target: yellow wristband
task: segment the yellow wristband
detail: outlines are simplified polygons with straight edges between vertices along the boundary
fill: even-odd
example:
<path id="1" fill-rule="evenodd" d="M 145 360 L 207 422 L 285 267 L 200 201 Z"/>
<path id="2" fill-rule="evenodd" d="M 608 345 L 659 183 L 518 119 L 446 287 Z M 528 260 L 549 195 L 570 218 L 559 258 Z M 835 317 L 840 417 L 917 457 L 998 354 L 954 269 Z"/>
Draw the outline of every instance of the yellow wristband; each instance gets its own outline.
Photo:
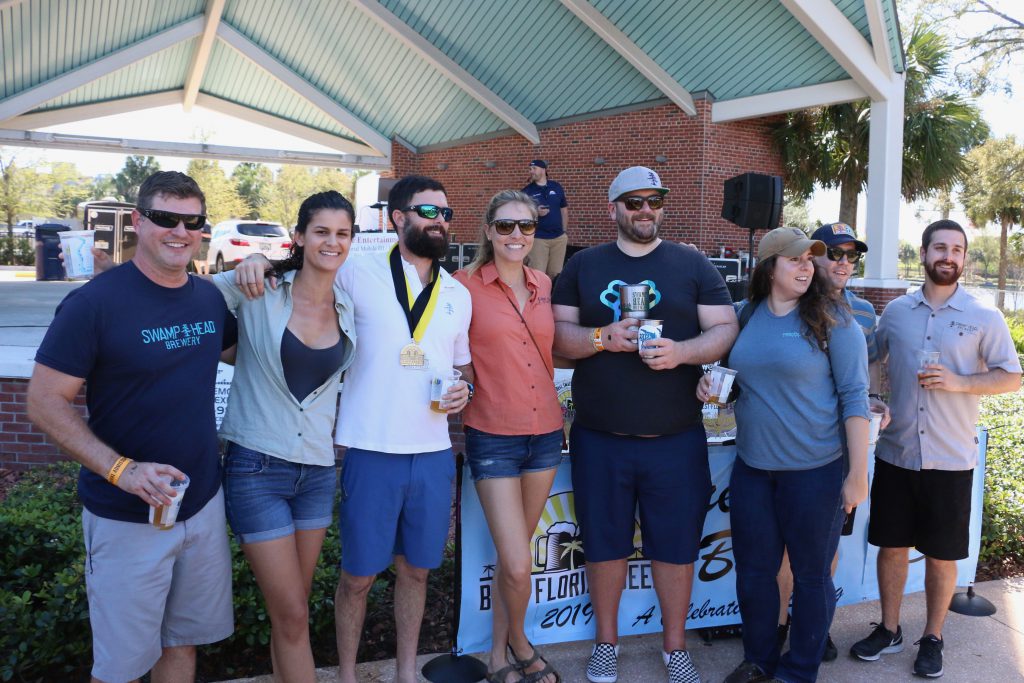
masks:
<path id="1" fill-rule="evenodd" d="M 116 486 L 122 473 L 133 460 L 121 455 L 111 468 L 107 475 L 107 479 L 109 483 Z"/>
<path id="2" fill-rule="evenodd" d="M 603 327 L 597 327 L 593 332 L 591 341 L 596 352 L 600 352 L 605 350 L 602 340 Z"/>

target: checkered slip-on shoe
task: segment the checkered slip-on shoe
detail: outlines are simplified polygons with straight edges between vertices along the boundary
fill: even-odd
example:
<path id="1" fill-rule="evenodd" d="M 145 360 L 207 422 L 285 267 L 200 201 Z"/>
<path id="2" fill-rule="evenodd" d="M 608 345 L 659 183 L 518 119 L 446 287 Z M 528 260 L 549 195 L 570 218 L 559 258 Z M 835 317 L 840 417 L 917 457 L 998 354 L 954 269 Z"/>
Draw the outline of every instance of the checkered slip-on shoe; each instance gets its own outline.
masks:
<path id="1" fill-rule="evenodd" d="M 607 643 L 596 643 L 587 665 L 587 679 L 592 683 L 617 683 L 617 664 L 618 646 Z"/>
<path id="2" fill-rule="evenodd" d="M 701 683 L 700 677 L 693 665 L 692 661 L 688 653 L 683 650 L 675 650 L 670 653 L 663 652 L 663 660 L 667 668 L 668 676 L 668 683 Z"/>

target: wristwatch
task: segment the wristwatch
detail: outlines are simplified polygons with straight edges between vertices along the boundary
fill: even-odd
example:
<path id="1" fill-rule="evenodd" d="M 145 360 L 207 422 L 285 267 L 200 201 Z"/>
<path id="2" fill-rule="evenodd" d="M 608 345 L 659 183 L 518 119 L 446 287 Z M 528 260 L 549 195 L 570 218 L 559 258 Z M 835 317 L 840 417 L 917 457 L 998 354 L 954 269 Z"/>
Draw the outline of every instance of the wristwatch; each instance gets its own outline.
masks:
<path id="1" fill-rule="evenodd" d="M 474 384 L 470 382 L 466 382 L 468 389 L 467 404 L 472 400 L 475 394 L 475 388 Z"/>
<path id="2" fill-rule="evenodd" d="M 875 399 L 881 401 L 883 400 L 881 395 L 877 393 L 869 393 L 868 395 L 869 399 Z"/>

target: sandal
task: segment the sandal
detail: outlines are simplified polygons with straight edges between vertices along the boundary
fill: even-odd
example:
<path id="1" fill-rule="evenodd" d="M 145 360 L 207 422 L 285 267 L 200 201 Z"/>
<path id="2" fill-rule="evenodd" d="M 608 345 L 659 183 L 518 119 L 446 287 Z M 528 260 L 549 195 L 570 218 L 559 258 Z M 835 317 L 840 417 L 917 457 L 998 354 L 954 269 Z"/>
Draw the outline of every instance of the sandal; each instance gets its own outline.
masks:
<path id="1" fill-rule="evenodd" d="M 514 664 L 510 664 L 494 672 L 489 672 L 485 674 L 485 680 L 489 683 L 506 683 L 509 674 L 514 673 L 521 673 L 518 667 Z M 521 678 L 516 683 L 520 683 L 525 679 Z"/>
<path id="2" fill-rule="evenodd" d="M 542 656 L 537 648 L 530 643 L 533 652 L 532 656 L 527 659 L 519 659 L 510 644 L 508 646 L 508 660 L 524 676 L 523 683 L 537 683 L 549 675 L 553 675 L 555 679 L 555 683 L 561 683 L 562 679 L 560 675 L 546 659 Z M 544 666 L 540 671 L 528 672 L 525 669 L 538 661 L 543 662 Z"/>

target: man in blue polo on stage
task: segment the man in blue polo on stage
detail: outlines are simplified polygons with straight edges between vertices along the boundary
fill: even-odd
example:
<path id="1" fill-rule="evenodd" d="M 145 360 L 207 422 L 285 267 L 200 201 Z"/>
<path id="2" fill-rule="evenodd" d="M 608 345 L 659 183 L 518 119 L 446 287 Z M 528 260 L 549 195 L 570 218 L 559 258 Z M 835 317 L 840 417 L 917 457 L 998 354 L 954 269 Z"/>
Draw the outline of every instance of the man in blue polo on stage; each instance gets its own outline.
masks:
<path id="1" fill-rule="evenodd" d="M 553 279 L 561 272 L 565 259 L 567 240 L 568 213 L 566 197 L 562 186 L 557 182 L 548 178 L 548 166 L 546 161 L 538 159 L 530 162 L 529 169 L 531 181 L 522 191 L 533 199 L 538 204 L 538 227 L 535 235 L 534 246 L 527 258 L 527 265 L 543 272 Z"/>

